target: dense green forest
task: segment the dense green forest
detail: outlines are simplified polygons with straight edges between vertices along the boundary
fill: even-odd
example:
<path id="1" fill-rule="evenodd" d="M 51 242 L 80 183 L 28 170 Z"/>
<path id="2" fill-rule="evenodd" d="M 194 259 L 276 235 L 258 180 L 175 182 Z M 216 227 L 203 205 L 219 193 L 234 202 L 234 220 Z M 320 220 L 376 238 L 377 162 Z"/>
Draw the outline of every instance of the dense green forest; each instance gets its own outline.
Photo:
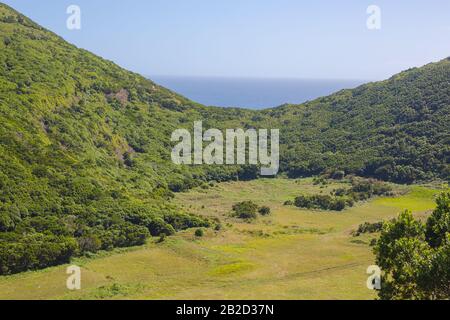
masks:
<path id="1" fill-rule="evenodd" d="M 288 105 L 263 112 L 264 116 L 278 122 L 282 126 L 281 143 L 282 170 L 293 177 L 319 173 L 337 168 L 349 173 L 402 183 L 407 183 L 440 177 L 448 180 L 450 175 L 449 157 L 450 153 L 449 125 L 450 121 L 450 58 L 442 61 L 406 71 L 397 75 L 386 81 L 367 84 L 353 90 L 345 90 L 330 96 L 299 106 Z"/>
<path id="2" fill-rule="evenodd" d="M 405 183 L 436 178 L 449 179 L 450 135 L 450 59 L 401 73 L 384 82 L 372 83 L 300 105 L 288 105 L 261 111 L 208 107 L 195 103 L 113 63 L 72 45 L 5 5 L 0 6 L 0 274 L 9 274 L 66 262 L 75 255 L 120 247 L 142 244 L 148 236 L 171 235 L 179 229 L 209 227 L 216 222 L 188 214 L 170 203 L 174 193 L 215 181 L 255 179 L 259 176 L 257 168 L 250 166 L 176 166 L 170 161 L 171 133 L 178 128 L 192 129 L 193 122 L 202 120 L 204 128 L 279 128 L 281 132 L 281 173 L 291 177 L 341 172 Z"/>

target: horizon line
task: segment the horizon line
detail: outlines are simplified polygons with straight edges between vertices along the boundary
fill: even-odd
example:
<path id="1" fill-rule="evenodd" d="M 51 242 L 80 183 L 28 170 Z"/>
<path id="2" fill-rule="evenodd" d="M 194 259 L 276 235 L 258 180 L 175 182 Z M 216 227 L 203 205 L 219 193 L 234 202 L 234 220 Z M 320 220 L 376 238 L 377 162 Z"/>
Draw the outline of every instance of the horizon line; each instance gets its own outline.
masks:
<path id="1" fill-rule="evenodd" d="M 292 80 L 315 81 L 342 81 L 369 82 L 382 81 L 387 79 L 373 79 L 351 78 L 325 78 L 307 77 L 285 76 L 257 76 L 235 75 L 188 75 L 166 74 L 154 74 L 152 75 L 141 73 L 141 75 L 150 80 L 153 78 L 195 78 L 202 79 L 200 78 L 209 79 L 227 79 L 234 80 L 232 79 L 255 80 Z"/>

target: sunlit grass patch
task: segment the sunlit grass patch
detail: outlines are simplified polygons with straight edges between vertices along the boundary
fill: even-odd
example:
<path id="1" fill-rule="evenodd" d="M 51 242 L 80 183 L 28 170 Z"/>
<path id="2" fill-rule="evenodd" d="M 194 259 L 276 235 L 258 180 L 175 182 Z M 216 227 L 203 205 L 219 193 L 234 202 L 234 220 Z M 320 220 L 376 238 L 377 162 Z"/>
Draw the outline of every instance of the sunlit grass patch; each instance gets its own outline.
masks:
<path id="1" fill-rule="evenodd" d="M 220 266 L 219 266 L 215 268 L 209 272 L 209 275 L 214 276 L 223 276 L 232 275 L 237 273 L 249 271 L 255 268 L 255 265 L 251 263 L 245 262 L 237 262 L 229 264 Z"/>
<path id="2" fill-rule="evenodd" d="M 243 253 L 248 250 L 248 247 L 244 244 L 229 244 L 231 245 L 226 245 L 212 246 L 211 249 L 216 250 L 227 253 L 236 253 L 240 254 Z"/>
<path id="3" fill-rule="evenodd" d="M 399 197 L 385 198 L 379 198 L 375 200 L 375 204 L 398 208 L 402 210 L 423 211 L 432 209 L 436 207 L 435 201 L 435 197 L 442 191 L 435 189 L 429 189 L 424 187 L 418 186 L 412 186 L 411 191 L 404 195 Z"/>

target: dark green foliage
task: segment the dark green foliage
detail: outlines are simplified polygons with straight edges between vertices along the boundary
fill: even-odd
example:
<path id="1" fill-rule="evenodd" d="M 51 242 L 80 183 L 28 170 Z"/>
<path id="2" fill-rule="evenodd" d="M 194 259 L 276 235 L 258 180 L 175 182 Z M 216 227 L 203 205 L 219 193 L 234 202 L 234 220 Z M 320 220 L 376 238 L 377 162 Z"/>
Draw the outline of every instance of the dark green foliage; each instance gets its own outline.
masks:
<path id="1" fill-rule="evenodd" d="M 195 236 L 198 237 L 202 237 L 204 236 L 204 232 L 203 229 L 197 229 L 195 232 Z"/>
<path id="2" fill-rule="evenodd" d="M 13 240 L 15 241 L 8 241 L 8 236 L 2 236 L 0 243 L 0 274 L 10 274 L 30 270 L 39 269 L 69 262 L 71 257 L 76 253 L 78 246 L 74 238 L 68 237 L 56 236 L 40 234 L 29 234 Z"/>
<path id="3" fill-rule="evenodd" d="M 233 207 L 233 216 L 237 217 L 241 219 L 245 219 L 249 220 L 258 218 L 257 217 L 258 205 L 251 201 L 246 201 L 235 204 Z"/>
<path id="4" fill-rule="evenodd" d="M 352 178 L 352 187 L 348 190 L 341 188 L 336 190 L 330 195 L 301 195 L 296 198 L 294 202 L 295 206 L 300 208 L 315 209 L 338 211 L 343 211 L 347 206 L 352 207 L 355 201 L 360 201 L 368 199 L 374 196 L 391 195 L 392 187 L 384 183 L 370 179 Z M 314 180 L 319 184 L 325 184 L 328 182 L 323 178 Z M 290 202 L 286 202 L 285 205 L 290 204 Z"/>
<path id="5" fill-rule="evenodd" d="M 233 207 L 233 211 L 232 215 L 239 218 L 249 220 L 258 218 L 257 217 L 257 213 L 258 213 L 263 216 L 266 216 L 271 214 L 271 210 L 269 207 L 265 206 L 260 207 L 255 203 L 251 201 L 245 201 L 235 204 Z"/>
<path id="6" fill-rule="evenodd" d="M 210 227 L 210 222 L 198 216 L 191 215 L 185 214 L 181 214 L 175 213 L 177 214 L 166 214 L 164 217 L 165 222 L 171 226 L 173 226 L 174 229 L 178 231 L 190 228 L 201 227 Z"/>
<path id="7" fill-rule="evenodd" d="M 449 179 L 449 159 L 450 87 L 447 82 L 450 77 L 450 61 L 446 59 L 439 62 L 405 71 L 385 81 L 367 84 L 352 90 L 344 90 L 332 95 L 301 105 L 288 105 L 278 108 L 264 111 L 266 123 L 270 123 L 270 118 L 282 121 L 288 121 L 288 125 L 281 126 L 281 167 L 291 177 L 298 177 L 315 175 L 333 168 L 344 171 L 348 174 L 354 174 L 403 183 L 439 177 Z"/>
<path id="8" fill-rule="evenodd" d="M 335 180 L 342 180 L 345 176 L 345 172 L 343 171 L 336 171 L 331 174 L 331 178 Z"/>
<path id="9" fill-rule="evenodd" d="M 344 193 L 355 201 L 361 201 L 369 199 L 375 196 L 389 196 L 393 195 L 391 186 L 383 182 L 371 179 L 367 179 L 353 178 L 351 182 L 352 182 L 352 188 Z M 338 194 L 342 192 L 342 190 L 337 190 Z"/>
<path id="10" fill-rule="evenodd" d="M 441 246 L 446 240 L 446 236 L 450 229 L 450 193 L 445 193 L 436 199 L 437 207 L 433 213 L 428 219 L 426 226 L 426 234 L 427 242 L 434 248 Z"/>
<path id="11" fill-rule="evenodd" d="M 253 180 L 258 178 L 260 174 L 260 170 L 261 170 L 258 166 L 250 165 L 244 165 L 238 172 L 238 176 L 239 180 L 244 181 Z"/>
<path id="12" fill-rule="evenodd" d="M 404 212 L 395 220 L 385 223 L 375 249 L 378 264 L 383 272 L 382 288 L 379 294 L 381 299 L 448 299 L 450 295 L 450 227 L 446 220 L 450 211 L 450 194 L 446 193 L 438 197 L 438 207 L 428 220 L 426 226 L 421 221 L 415 220 L 409 211 Z"/>
<path id="13" fill-rule="evenodd" d="M 358 229 L 352 234 L 356 237 L 366 233 L 376 233 L 381 231 L 383 227 L 383 222 L 372 223 L 366 222 L 358 227 Z"/>
<path id="14" fill-rule="evenodd" d="M 270 207 L 264 206 L 262 206 L 258 211 L 261 215 L 266 216 L 271 214 L 271 210 Z"/>
<path id="15" fill-rule="evenodd" d="M 294 200 L 295 206 L 300 208 L 315 209 L 327 210 L 336 211 L 340 211 L 344 210 L 346 206 L 351 203 L 347 199 L 340 197 L 335 197 L 328 195 L 312 195 L 310 196 L 306 195 L 302 195 L 298 197 Z"/>

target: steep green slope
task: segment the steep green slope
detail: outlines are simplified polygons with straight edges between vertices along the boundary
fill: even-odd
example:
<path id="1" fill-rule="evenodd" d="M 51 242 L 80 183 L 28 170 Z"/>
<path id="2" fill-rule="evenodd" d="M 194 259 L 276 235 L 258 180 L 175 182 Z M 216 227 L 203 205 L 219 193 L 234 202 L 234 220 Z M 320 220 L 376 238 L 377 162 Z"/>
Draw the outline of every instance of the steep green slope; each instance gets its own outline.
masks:
<path id="1" fill-rule="evenodd" d="M 228 179 L 239 174 L 239 168 L 211 168 L 211 176 L 207 176 L 205 168 L 177 168 L 170 160 L 170 134 L 174 129 L 185 126 L 190 127 L 194 121 L 215 110 L 200 106 L 153 83 L 138 75 L 127 71 L 86 51 L 78 49 L 4 5 L 0 5 L 0 256 L 0 273 L 8 273 L 62 262 L 78 251 L 93 251 L 143 243 L 149 232 L 155 235 L 194 226 L 208 225 L 207 221 L 181 213 L 168 202 L 172 195 L 169 189 L 178 190 L 196 185 L 210 178 Z M 219 108 L 217 120 L 222 119 Z"/>
<path id="2" fill-rule="evenodd" d="M 282 135 L 283 143 L 283 170 L 294 176 L 317 173 L 335 168 L 358 174 L 404 183 L 408 183 L 419 180 L 439 177 L 449 179 L 450 139 L 449 131 L 450 115 L 450 57 L 440 62 L 409 70 L 399 74 L 386 81 L 364 85 L 353 90 L 345 90 L 330 96 L 299 106 L 287 106 L 264 112 L 267 118 L 280 120 L 285 128 Z"/>
<path id="3" fill-rule="evenodd" d="M 194 121 L 203 120 L 204 128 L 281 128 L 282 171 L 293 177 L 338 170 L 403 182 L 436 177 L 448 178 L 449 137 L 450 61 L 446 60 L 418 69 L 407 71 L 387 81 L 349 90 L 299 106 L 289 105 L 262 111 L 205 107 L 167 90 L 144 78 L 72 45 L 8 7 L 0 5 L 0 275 L 65 262 L 74 254 L 143 243 L 148 235 L 171 234 L 176 230 L 213 223 L 184 213 L 171 204 L 172 191 L 180 191 L 213 180 L 220 181 L 255 178 L 257 170 L 253 167 L 211 166 L 178 167 L 170 161 L 172 131 L 179 128 L 192 128 Z"/>

